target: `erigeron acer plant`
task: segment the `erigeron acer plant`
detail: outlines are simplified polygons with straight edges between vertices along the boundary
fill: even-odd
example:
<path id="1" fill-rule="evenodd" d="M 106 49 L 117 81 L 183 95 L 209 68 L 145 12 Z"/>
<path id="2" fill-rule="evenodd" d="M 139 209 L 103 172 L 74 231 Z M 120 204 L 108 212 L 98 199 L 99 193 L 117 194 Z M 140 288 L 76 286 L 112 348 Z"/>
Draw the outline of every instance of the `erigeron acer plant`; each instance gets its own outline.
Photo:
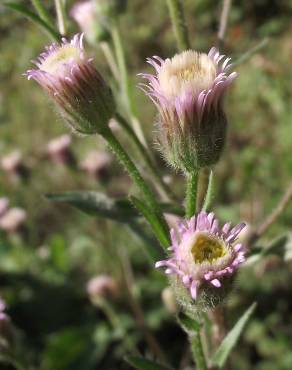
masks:
<path id="1" fill-rule="evenodd" d="M 155 74 L 145 73 L 139 75 L 147 81 L 141 86 L 157 108 L 158 116 L 153 124 L 157 133 L 154 142 L 172 169 L 183 174 L 186 179 L 186 195 L 184 204 L 184 215 L 182 215 L 182 204 L 165 204 L 162 200 L 171 202 L 175 198 L 168 187 L 161 180 L 135 112 L 132 95 L 126 68 L 125 56 L 119 33 L 118 18 L 125 1 L 111 0 L 109 9 L 102 0 L 88 0 L 74 6 L 71 13 L 90 43 L 105 41 L 94 25 L 95 20 L 107 16 L 106 37 L 112 39 L 116 55 L 110 50 L 108 61 L 120 91 L 114 96 L 106 77 L 95 65 L 94 59 L 88 56 L 83 43 L 83 33 L 77 34 L 71 38 L 60 36 L 65 33 L 64 10 L 61 6 L 57 7 L 59 30 L 54 30 L 48 12 L 38 0 L 33 2 L 39 14 L 40 23 L 56 41 L 46 48 L 34 63 L 36 67 L 26 72 L 27 78 L 35 80 L 53 100 L 61 116 L 74 132 L 85 136 L 100 135 L 128 173 L 139 192 L 139 196 L 131 196 L 130 200 L 135 209 L 127 203 L 127 217 L 137 217 L 137 213 L 141 214 L 150 225 L 165 254 L 163 259 L 156 258 L 153 267 L 165 269 L 180 312 L 175 309 L 179 323 L 188 335 L 197 369 L 202 370 L 216 366 L 223 367 L 226 360 L 239 335 L 226 337 L 212 359 L 208 361 L 201 340 L 201 333 L 204 329 L 205 313 L 214 313 L 233 287 L 237 272 L 246 259 L 250 240 L 254 240 L 260 235 L 254 235 L 249 241 L 239 242 L 246 223 L 241 222 L 234 226 L 235 220 L 223 224 L 210 209 L 210 196 L 213 184 L 213 175 L 211 170 L 221 158 L 225 143 L 228 121 L 223 104 L 224 96 L 239 73 L 232 71 L 231 58 L 221 54 L 217 47 L 212 47 L 208 53 L 195 51 L 190 46 L 187 28 L 184 21 L 183 10 L 179 0 L 167 0 L 180 53 L 165 59 L 155 56 L 146 60 L 155 70 Z M 142 155 L 153 176 L 151 185 L 136 165 L 136 161 L 120 143 L 108 124 L 112 118 L 118 121 Z M 51 143 L 47 150 L 55 160 L 64 163 L 67 159 L 71 137 L 64 136 L 61 141 Z M 94 295 L 94 287 L 117 291 L 110 278 L 104 277 L 88 288 L 90 295 Z M 180 215 L 180 220 L 175 228 L 170 229 L 165 219 L 165 212 L 169 211 Z M 159 369 L 158 365 L 145 359 L 131 362 L 139 369 Z M 254 304 L 241 318 L 235 331 L 240 332 L 254 309 Z M 198 187 L 200 172 L 209 170 L 209 181 L 206 187 Z M 121 106 L 125 108 L 130 123 L 118 112 Z M 158 353 L 153 353 L 168 366 L 170 362 Z M 116 100 L 120 93 L 123 97 L 122 105 Z M 202 205 L 198 200 L 199 189 L 201 198 L 205 199 Z M 6 205 L 3 200 L 2 213 L 6 212 Z M 96 163 L 91 170 L 96 175 Z M 109 207 L 102 212 L 109 215 Z M 155 188 L 163 198 L 159 199 Z M 116 203 L 114 211 L 120 210 Z M 106 294 L 102 293 L 103 302 Z"/>
<path id="2" fill-rule="evenodd" d="M 191 186 L 187 192 L 195 191 L 187 201 L 186 218 L 181 220 L 177 232 L 168 228 L 158 200 L 132 160 L 111 131 L 108 125 L 110 119 L 114 116 L 116 105 L 110 89 L 93 64 L 93 60 L 87 58 L 82 42 L 82 35 L 75 35 L 70 42 L 63 38 L 60 45 L 54 44 L 46 48 L 35 63 L 37 68 L 26 73 L 28 79 L 33 78 L 47 91 L 58 107 L 66 122 L 77 132 L 89 135 L 97 133 L 101 135 L 125 168 L 141 192 L 142 199 L 132 198 L 133 203 L 151 225 L 154 233 L 162 245 L 170 251 L 170 258 L 156 262 L 155 267 L 166 267 L 166 273 L 172 276 L 174 291 L 182 309 L 187 313 L 196 311 L 199 316 L 200 311 L 215 307 L 231 289 L 236 271 L 245 258 L 245 249 L 243 245 L 235 243 L 244 226 L 244 222 L 231 229 L 231 223 L 227 223 L 221 228 L 214 214 L 203 211 L 195 215 L 197 190 Z M 142 74 L 149 82 L 149 95 L 159 110 L 161 151 L 165 154 L 166 159 L 176 167 L 186 173 L 198 173 L 199 169 L 207 167 L 218 161 L 224 144 L 227 120 L 222 106 L 222 100 L 225 90 L 237 75 L 235 72 L 227 74 L 229 58 L 224 59 L 214 47 L 207 55 L 188 50 L 165 61 L 157 57 L 148 61 L 156 68 L 157 76 Z M 195 355 L 203 358 L 203 352 Z"/>

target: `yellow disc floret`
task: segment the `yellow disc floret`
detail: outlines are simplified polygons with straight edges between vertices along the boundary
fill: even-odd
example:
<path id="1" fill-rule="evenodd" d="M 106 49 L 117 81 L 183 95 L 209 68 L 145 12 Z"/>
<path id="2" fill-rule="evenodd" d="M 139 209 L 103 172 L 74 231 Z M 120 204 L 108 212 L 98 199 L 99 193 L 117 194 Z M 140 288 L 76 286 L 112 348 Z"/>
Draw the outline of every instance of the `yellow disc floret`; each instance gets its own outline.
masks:
<path id="1" fill-rule="evenodd" d="M 63 76 L 66 68 L 66 64 L 72 60 L 76 61 L 77 63 L 81 61 L 80 54 L 80 49 L 70 44 L 66 44 L 59 48 L 45 59 L 45 61 L 41 64 L 40 69 L 53 75 Z"/>
<path id="2" fill-rule="evenodd" d="M 225 256 L 228 252 L 226 246 L 215 238 L 210 236 L 206 234 L 200 233 L 197 237 L 192 247 L 191 248 L 191 252 L 193 256 L 195 263 L 199 263 L 206 262 L 213 263 L 218 259 Z"/>

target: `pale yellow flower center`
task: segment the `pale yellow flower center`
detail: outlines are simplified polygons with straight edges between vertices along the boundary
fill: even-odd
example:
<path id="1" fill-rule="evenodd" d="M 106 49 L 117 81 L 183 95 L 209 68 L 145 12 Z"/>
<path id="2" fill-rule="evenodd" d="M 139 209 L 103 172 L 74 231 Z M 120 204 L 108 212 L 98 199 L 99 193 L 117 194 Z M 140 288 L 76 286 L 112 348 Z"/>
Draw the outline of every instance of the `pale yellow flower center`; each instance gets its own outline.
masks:
<path id="1" fill-rule="evenodd" d="M 191 50 L 188 50 L 176 55 L 171 59 L 167 59 L 162 65 L 158 75 L 158 79 L 162 93 L 169 98 L 173 98 L 184 92 L 190 92 L 194 95 L 198 95 L 201 91 L 209 88 L 216 77 L 216 64 L 205 54 L 201 54 Z"/>
<path id="2" fill-rule="evenodd" d="M 228 252 L 228 251 L 225 245 L 216 239 L 205 234 L 199 234 L 191 248 L 191 252 L 194 259 L 195 263 L 199 263 L 206 262 L 212 263 L 220 258 L 225 256 Z"/>
<path id="3" fill-rule="evenodd" d="M 45 61 L 41 64 L 40 69 L 49 73 L 53 75 L 56 75 L 61 77 L 65 77 L 69 74 L 69 70 L 67 64 L 72 60 L 77 62 L 81 62 L 80 49 L 71 45 L 71 44 L 64 45 L 47 57 Z"/>

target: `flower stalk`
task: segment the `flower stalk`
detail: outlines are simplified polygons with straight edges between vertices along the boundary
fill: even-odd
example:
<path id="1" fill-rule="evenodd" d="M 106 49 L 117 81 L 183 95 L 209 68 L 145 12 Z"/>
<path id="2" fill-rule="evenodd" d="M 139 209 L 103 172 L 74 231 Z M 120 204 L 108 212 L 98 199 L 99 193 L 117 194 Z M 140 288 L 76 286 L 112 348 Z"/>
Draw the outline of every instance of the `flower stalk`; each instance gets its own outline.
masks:
<path id="1" fill-rule="evenodd" d="M 58 28 L 61 35 L 65 35 L 66 33 L 65 13 L 64 8 L 64 4 L 63 0 L 55 0 L 55 7 L 57 15 L 58 24 Z"/>
<path id="2" fill-rule="evenodd" d="M 167 0 L 167 3 L 169 10 L 172 23 L 174 32 L 176 37 L 178 49 L 181 51 L 185 50 L 190 48 L 190 44 L 188 34 L 187 26 L 186 26 L 184 14 L 182 4 L 180 0 Z"/>
<path id="3" fill-rule="evenodd" d="M 196 369 L 199 370 L 206 370 L 208 369 L 205 356 L 203 349 L 201 337 L 199 330 L 198 332 L 192 332 L 189 336 L 193 358 L 196 364 Z"/>
<path id="4" fill-rule="evenodd" d="M 197 196 L 198 180 L 198 176 L 199 172 L 198 171 L 194 171 L 192 172 L 187 174 L 186 177 L 187 181 L 186 192 L 186 218 L 190 218 L 196 213 L 197 207 Z"/>
<path id="5" fill-rule="evenodd" d="M 164 247 L 168 247 L 169 243 L 169 232 L 167 224 L 161 210 L 160 206 L 156 200 L 154 195 L 152 191 L 139 172 L 137 168 L 127 153 L 116 138 L 108 128 L 107 130 L 103 130 L 101 134 L 106 141 L 109 147 L 117 157 L 123 165 L 132 179 L 135 184 L 140 190 L 144 196 L 147 203 L 153 213 L 156 217 L 158 223 L 160 224 L 161 230 L 163 230 L 164 238 L 165 242 L 163 244 Z"/>
<path id="6" fill-rule="evenodd" d="M 161 196 L 165 198 L 165 200 L 171 200 L 175 202 L 177 201 L 176 197 L 171 190 L 163 180 L 163 179 L 158 173 L 153 162 L 145 148 L 132 128 L 124 118 L 120 114 L 116 114 L 116 118 L 118 122 L 124 129 L 129 136 L 135 144 L 140 153 L 144 159 L 145 162 L 152 174 L 154 179 L 156 180 L 155 184 Z"/>
<path id="7" fill-rule="evenodd" d="M 145 137 L 139 121 L 137 117 L 135 105 L 133 99 L 133 94 L 131 85 L 129 79 L 126 62 L 125 53 L 118 24 L 117 25 L 118 21 L 116 21 L 112 28 L 111 33 L 115 51 L 117 61 L 121 78 L 120 77 L 121 90 L 124 96 L 127 110 L 129 113 L 131 121 L 134 131 L 146 149 L 148 149 Z"/>

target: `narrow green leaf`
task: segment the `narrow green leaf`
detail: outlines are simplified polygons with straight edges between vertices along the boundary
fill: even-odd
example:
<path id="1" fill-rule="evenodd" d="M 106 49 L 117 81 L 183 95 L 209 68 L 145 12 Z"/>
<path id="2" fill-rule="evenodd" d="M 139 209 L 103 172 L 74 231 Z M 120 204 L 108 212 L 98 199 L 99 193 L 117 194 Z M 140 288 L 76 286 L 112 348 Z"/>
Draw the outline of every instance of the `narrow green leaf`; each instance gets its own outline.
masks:
<path id="1" fill-rule="evenodd" d="M 138 357 L 131 356 L 126 358 L 126 361 L 136 369 L 141 370 L 170 370 L 170 368 L 166 367 L 146 358 Z"/>
<path id="2" fill-rule="evenodd" d="M 220 368 L 223 368 L 228 357 L 238 340 L 245 326 L 256 307 L 257 303 L 253 303 L 244 313 L 224 339 L 212 358 L 212 362 Z"/>
<path id="3" fill-rule="evenodd" d="M 44 31 L 55 41 L 59 41 L 61 37 L 58 32 L 55 31 L 47 22 L 42 19 L 36 14 L 30 11 L 29 9 L 22 5 L 18 3 L 12 2 L 5 2 L 3 5 L 8 8 L 13 10 L 23 15 L 35 23 Z"/>
<path id="4" fill-rule="evenodd" d="M 164 247 L 166 247 L 170 244 L 168 240 L 165 236 L 165 232 L 160 223 L 157 217 L 145 203 L 137 198 L 133 196 L 129 198 L 132 200 L 131 201 L 141 214 L 142 214 L 152 227 L 153 230 L 157 238 Z"/>
<path id="5" fill-rule="evenodd" d="M 126 199 L 113 199 L 109 197 L 102 193 L 91 191 L 74 191 L 57 194 L 47 194 L 46 196 L 49 200 L 67 203 L 90 215 L 102 217 L 111 219 L 116 221 L 123 222 L 128 222 L 132 219 L 138 217 L 138 213 L 132 205 L 130 201 Z"/>
<path id="6" fill-rule="evenodd" d="M 91 191 L 74 191 L 70 192 L 66 192 L 57 194 L 47 194 L 46 197 L 53 201 L 67 203 L 90 215 L 107 218 L 121 222 L 132 222 L 133 219 L 140 217 L 140 215 L 129 200 L 124 198 L 116 199 L 111 198 L 102 193 Z M 172 213 L 178 215 L 183 215 L 183 209 L 180 208 L 167 203 L 162 203 L 161 206 L 163 212 Z"/>
<path id="7" fill-rule="evenodd" d="M 191 318 L 184 313 L 182 312 L 181 311 L 177 318 L 181 326 L 185 331 L 187 333 L 190 335 L 193 333 L 198 333 L 200 330 L 201 326 L 200 322 L 192 318 Z"/>

